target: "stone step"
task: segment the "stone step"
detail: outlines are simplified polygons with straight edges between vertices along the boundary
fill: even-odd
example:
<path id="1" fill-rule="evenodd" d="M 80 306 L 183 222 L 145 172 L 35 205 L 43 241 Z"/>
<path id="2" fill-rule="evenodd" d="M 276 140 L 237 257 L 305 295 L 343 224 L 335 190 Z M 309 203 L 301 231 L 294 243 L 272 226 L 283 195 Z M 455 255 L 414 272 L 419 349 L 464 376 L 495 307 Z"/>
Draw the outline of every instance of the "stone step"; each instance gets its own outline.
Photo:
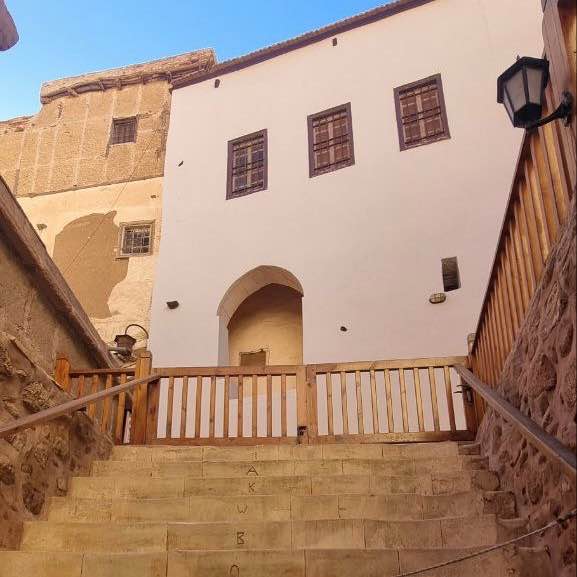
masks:
<path id="1" fill-rule="evenodd" d="M 459 548 L 491 545 L 517 535 L 525 526 L 524 521 L 504 522 L 491 515 L 478 517 L 412 521 L 383 521 L 352 519 L 300 521 L 207 523 L 81 523 L 41 521 L 25 522 L 21 547 L 23 551 L 116 553 L 127 552 L 159 552 L 170 550 L 270 549 L 290 550 L 309 549 L 362 549 Z"/>
<path id="2" fill-rule="evenodd" d="M 95 461 L 92 466 L 92 476 L 124 476 L 133 474 L 143 477 L 187 477 L 210 478 L 295 476 L 312 476 L 348 474 L 353 475 L 378 475 L 407 476 L 425 473 L 441 473 L 457 471 L 487 469 L 488 459 L 477 456 L 463 456 L 461 457 L 447 457 L 412 459 L 364 460 L 355 459 L 264 461 L 185 461 L 177 462 Z"/>
<path id="3" fill-rule="evenodd" d="M 277 495 L 281 494 L 296 495 L 373 494 L 414 494 L 437 495 L 467 492 L 477 488 L 486 491 L 496 491 L 499 486 L 498 478 L 494 473 L 484 470 L 473 470 L 441 475 L 433 474 L 393 477 L 382 475 L 297 476 L 271 477 L 249 476 L 229 478 L 214 478 L 208 479 L 179 477 L 167 478 L 148 478 L 139 476 L 83 477 L 72 478 L 68 495 L 73 497 L 98 499 L 119 498 L 145 499 L 216 495 L 223 496 L 248 495 Z"/>
<path id="4" fill-rule="evenodd" d="M 277 550 L 257 551 L 183 551 L 151 553 L 99 554 L 18 552 L 0 551 L 0 577 L 235 577 L 341 577 L 345 576 L 364 577 L 393 577 L 402 572 L 414 571 L 467 555 L 477 549 L 411 550 L 320 550 L 282 551 Z M 498 551 L 445 568 L 427 572 L 425 577 L 553 577 L 548 557 L 544 551 L 508 548 L 504 551 Z"/>
<path id="5" fill-rule="evenodd" d="M 183 447 L 166 445 L 137 447 L 131 446 L 118 446 L 113 449 L 111 460 L 118 461 L 157 462 L 190 461 L 231 461 L 310 460 L 357 459 L 423 458 L 454 457 L 460 455 L 460 446 L 453 442 L 440 442 L 437 443 L 387 444 L 337 444 L 315 445 L 291 445 L 287 444 L 237 447 Z"/>
<path id="6" fill-rule="evenodd" d="M 445 517 L 471 517 L 490 513 L 509 518 L 514 515 L 514 501 L 512 493 L 503 492 L 486 495 L 479 492 L 468 492 L 445 496 L 403 495 L 330 495 L 300 496 L 280 495 L 276 496 L 212 497 L 184 497 L 169 499 L 75 499 L 60 497 L 52 498 L 48 513 L 48 520 L 59 522 L 195 522 L 312 520 L 356 518 L 378 520 L 410 520 L 439 519 Z"/>

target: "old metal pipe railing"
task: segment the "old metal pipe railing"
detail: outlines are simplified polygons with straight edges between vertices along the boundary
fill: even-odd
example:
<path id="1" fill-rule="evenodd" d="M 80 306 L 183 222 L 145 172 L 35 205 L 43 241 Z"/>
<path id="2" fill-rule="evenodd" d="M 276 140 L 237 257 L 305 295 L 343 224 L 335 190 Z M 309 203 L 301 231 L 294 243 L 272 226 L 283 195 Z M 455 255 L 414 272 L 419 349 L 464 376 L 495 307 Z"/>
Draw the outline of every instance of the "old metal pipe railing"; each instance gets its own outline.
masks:
<path id="1" fill-rule="evenodd" d="M 550 459 L 558 464 L 574 483 L 577 478 L 577 460 L 574 452 L 565 447 L 559 440 L 546 432 L 532 420 L 507 401 L 490 387 L 484 383 L 465 367 L 458 365 L 455 369 L 464 382 L 463 387 L 469 387 L 474 391 L 505 420 L 509 423 L 537 449 Z"/>

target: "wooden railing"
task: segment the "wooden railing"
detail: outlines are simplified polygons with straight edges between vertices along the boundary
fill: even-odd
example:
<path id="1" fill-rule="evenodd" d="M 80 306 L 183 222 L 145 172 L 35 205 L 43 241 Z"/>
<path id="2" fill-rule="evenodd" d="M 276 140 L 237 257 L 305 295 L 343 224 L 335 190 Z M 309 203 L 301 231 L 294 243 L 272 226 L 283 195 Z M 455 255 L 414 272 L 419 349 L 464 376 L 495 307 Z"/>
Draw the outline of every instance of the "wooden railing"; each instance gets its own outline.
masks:
<path id="1" fill-rule="evenodd" d="M 476 430 L 475 416 L 470 403 L 464 403 L 457 386 L 459 380 L 454 371 L 455 365 L 465 365 L 468 360 L 464 357 L 399 360 L 340 364 L 308 365 L 307 372 L 310 391 L 311 436 L 321 441 L 332 441 L 335 437 L 346 436 L 362 441 L 392 440 L 401 441 L 407 440 L 418 441 L 470 438 Z"/>
<path id="2" fill-rule="evenodd" d="M 305 368 L 301 366 L 269 366 L 255 367 L 156 368 L 153 372 L 160 378 L 160 387 L 151 394 L 147 415 L 149 420 L 147 443 L 211 443 L 218 439 L 224 442 L 233 439 L 240 443 L 271 442 L 281 442 L 295 439 L 299 433 L 304 434 L 307 426 Z"/>
<path id="3" fill-rule="evenodd" d="M 546 262 L 568 217 L 576 183 L 575 118 L 567 127 L 560 121 L 552 122 L 538 129 L 525 133 L 516 167 L 512 186 L 487 289 L 481 311 L 471 352 L 471 362 L 474 372 L 486 383 L 496 385 L 522 325 L 534 294 L 542 277 Z M 563 90 L 575 91 L 574 48 L 575 2 L 547 2 L 543 24 L 546 55 L 549 61 L 551 81 L 546 90 L 546 108 L 542 115 L 550 114 L 557 106 Z M 482 414 L 483 402 L 478 404 Z M 564 35 L 564 30 L 574 31 Z"/>
<path id="4" fill-rule="evenodd" d="M 135 377 L 135 369 L 95 369 L 71 370 L 69 361 L 62 357 L 57 359 L 55 370 L 55 379 L 61 387 L 65 391 L 74 398 L 81 398 L 114 388 L 118 385 L 123 385 Z M 127 420 L 132 408 L 132 397 L 130 391 L 121 392 L 116 395 L 106 395 L 88 404 L 86 408 L 87 414 L 95 423 L 101 432 L 109 434 L 118 443 L 122 443 L 124 439 L 128 439 Z"/>
<path id="5" fill-rule="evenodd" d="M 66 369 L 60 360 L 56 370 L 58 382 L 68 391 L 82 393 L 81 384 L 103 383 L 104 396 L 87 405 L 87 413 L 120 444 L 243 444 L 336 442 L 342 439 L 358 442 L 380 442 L 466 440 L 474 438 L 477 426 L 471 399 L 463 399 L 454 367 L 468 363 L 466 357 L 400 360 L 337 364 L 251 367 L 221 367 L 151 368 L 152 358 L 147 354 L 140 358 L 132 371 Z M 132 379 L 136 384 L 118 395 L 114 383 L 130 383 Z M 130 435 L 119 424 L 125 423 L 128 411 L 131 417 Z M 142 378 L 148 378 L 146 383 L 138 384 Z M 106 397 L 107 389 L 114 393 Z"/>
<path id="6" fill-rule="evenodd" d="M 561 468 L 574 483 L 577 477 L 577 460 L 574 452 L 565 446 L 555 437 L 549 434 L 528 417 L 522 413 L 487 385 L 481 381 L 465 367 L 459 366 L 455 368 L 463 380 L 463 387 L 472 389 L 506 421 L 513 425 L 516 431 L 526 438 L 530 443 L 544 455 L 561 467 Z"/>

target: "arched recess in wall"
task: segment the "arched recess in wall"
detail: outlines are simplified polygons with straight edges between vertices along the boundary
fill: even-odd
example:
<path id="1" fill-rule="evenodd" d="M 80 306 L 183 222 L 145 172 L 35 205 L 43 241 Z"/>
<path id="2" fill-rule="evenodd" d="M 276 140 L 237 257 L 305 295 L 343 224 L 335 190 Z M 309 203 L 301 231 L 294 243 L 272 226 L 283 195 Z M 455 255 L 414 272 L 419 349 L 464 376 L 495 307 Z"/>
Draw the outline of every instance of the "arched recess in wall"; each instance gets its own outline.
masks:
<path id="1" fill-rule="evenodd" d="M 276 266 L 264 265 L 251 270 L 235 281 L 226 292 L 219 305 L 217 312 L 219 319 L 219 365 L 241 365 L 241 352 L 244 364 L 259 364 L 257 355 L 251 360 L 250 355 L 243 354 L 264 351 L 267 364 L 301 364 L 303 359 L 302 342 L 302 299 L 304 292 L 301 283 L 290 271 Z"/>

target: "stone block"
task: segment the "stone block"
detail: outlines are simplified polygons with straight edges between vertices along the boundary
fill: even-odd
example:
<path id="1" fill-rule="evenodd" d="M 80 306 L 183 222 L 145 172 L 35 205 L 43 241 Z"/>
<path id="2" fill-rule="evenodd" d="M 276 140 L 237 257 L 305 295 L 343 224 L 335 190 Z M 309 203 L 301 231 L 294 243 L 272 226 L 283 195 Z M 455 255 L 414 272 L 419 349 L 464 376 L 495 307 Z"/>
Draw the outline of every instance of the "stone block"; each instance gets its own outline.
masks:
<path id="1" fill-rule="evenodd" d="M 0 551 L 0 576 L 5 577 L 81 577 L 82 571 L 82 555 L 70 553 L 40 552 Z"/>
<path id="2" fill-rule="evenodd" d="M 171 478 L 159 479 L 131 477 L 109 478 L 92 478 L 82 477 L 72 479 L 69 495 L 79 498 L 107 498 L 111 497 L 122 498 L 141 498 L 148 499 L 170 497 L 184 497 L 185 483 L 184 478 Z"/>
<path id="3" fill-rule="evenodd" d="M 167 571 L 167 555 L 164 551 L 163 553 L 139 553 L 103 554 L 85 554 L 84 559 L 82 573 L 82 577 L 166 577 Z"/>
<path id="4" fill-rule="evenodd" d="M 376 521 L 368 520 L 364 522 L 365 532 L 366 547 L 370 549 L 390 549 L 440 548 L 444 546 L 443 537 L 440 522 L 436 520 L 420 521 Z"/>
<path id="5" fill-rule="evenodd" d="M 302 520 L 339 519 L 339 497 L 335 495 L 315 495 L 313 496 L 295 496 L 291 498 L 291 518 L 294 520 Z M 359 515 L 353 518 L 359 518 Z"/>
<path id="6" fill-rule="evenodd" d="M 290 550 L 292 541 L 291 534 L 291 522 L 273 522 L 261 523 L 239 522 L 237 523 L 183 524 L 169 524 L 168 529 L 168 550 L 215 550 L 270 549 Z"/>
<path id="7" fill-rule="evenodd" d="M 327 495 L 350 494 L 364 494 L 369 492 L 370 484 L 370 477 L 366 476 L 344 475 L 336 476 L 312 477 L 312 491 L 314 495 Z"/>
<path id="8" fill-rule="evenodd" d="M 21 549 L 25 551 L 82 552 L 112 553 L 119 552 L 161 552 L 166 551 L 167 543 L 167 526 L 160 524 L 117 524 L 112 532 L 110 525 L 99 523 L 61 523 L 42 521 L 37 521 L 32 523 L 25 523 Z"/>
<path id="9" fill-rule="evenodd" d="M 339 576 L 364 577 L 387 577 L 398 575 L 399 571 L 398 555 L 397 551 L 338 550 L 310 550 L 305 552 L 306 560 L 307 577 L 335 577 Z"/>
<path id="10" fill-rule="evenodd" d="M 212 577 L 305 577 L 305 561 L 303 552 L 283 551 L 233 551 L 201 552 L 191 551 L 169 552 L 168 557 L 168 570 L 167 577 L 191 577 L 195 576 Z"/>
<path id="11" fill-rule="evenodd" d="M 226 496 L 247 495 L 276 495 L 280 494 L 291 495 L 311 495 L 311 478 L 307 477 L 250 477 L 245 478 L 223 478 L 201 479 L 186 479 L 184 491 L 187 496 L 220 495 Z"/>
<path id="12" fill-rule="evenodd" d="M 365 549 L 365 543 L 363 520 L 312 520 L 310 521 L 293 521 L 293 549 Z"/>
<path id="13" fill-rule="evenodd" d="M 290 461 L 282 461 L 226 462 L 212 462 L 204 461 L 203 466 L 203 477 L 208 478 L 239 477 L 255 478 L 258 477 L 279 477 L 289 476 L 295 474 L 295 470 L 294 463 Z"/>
<path id="14" fill-rule="evenodd" d="M 76 160 L 71 162 L 64 162 L 58 163 L 57 168 L 53 169 L 50 184 L 50 190 L 68 190 L 74 187 L 75 181 Z"/>

